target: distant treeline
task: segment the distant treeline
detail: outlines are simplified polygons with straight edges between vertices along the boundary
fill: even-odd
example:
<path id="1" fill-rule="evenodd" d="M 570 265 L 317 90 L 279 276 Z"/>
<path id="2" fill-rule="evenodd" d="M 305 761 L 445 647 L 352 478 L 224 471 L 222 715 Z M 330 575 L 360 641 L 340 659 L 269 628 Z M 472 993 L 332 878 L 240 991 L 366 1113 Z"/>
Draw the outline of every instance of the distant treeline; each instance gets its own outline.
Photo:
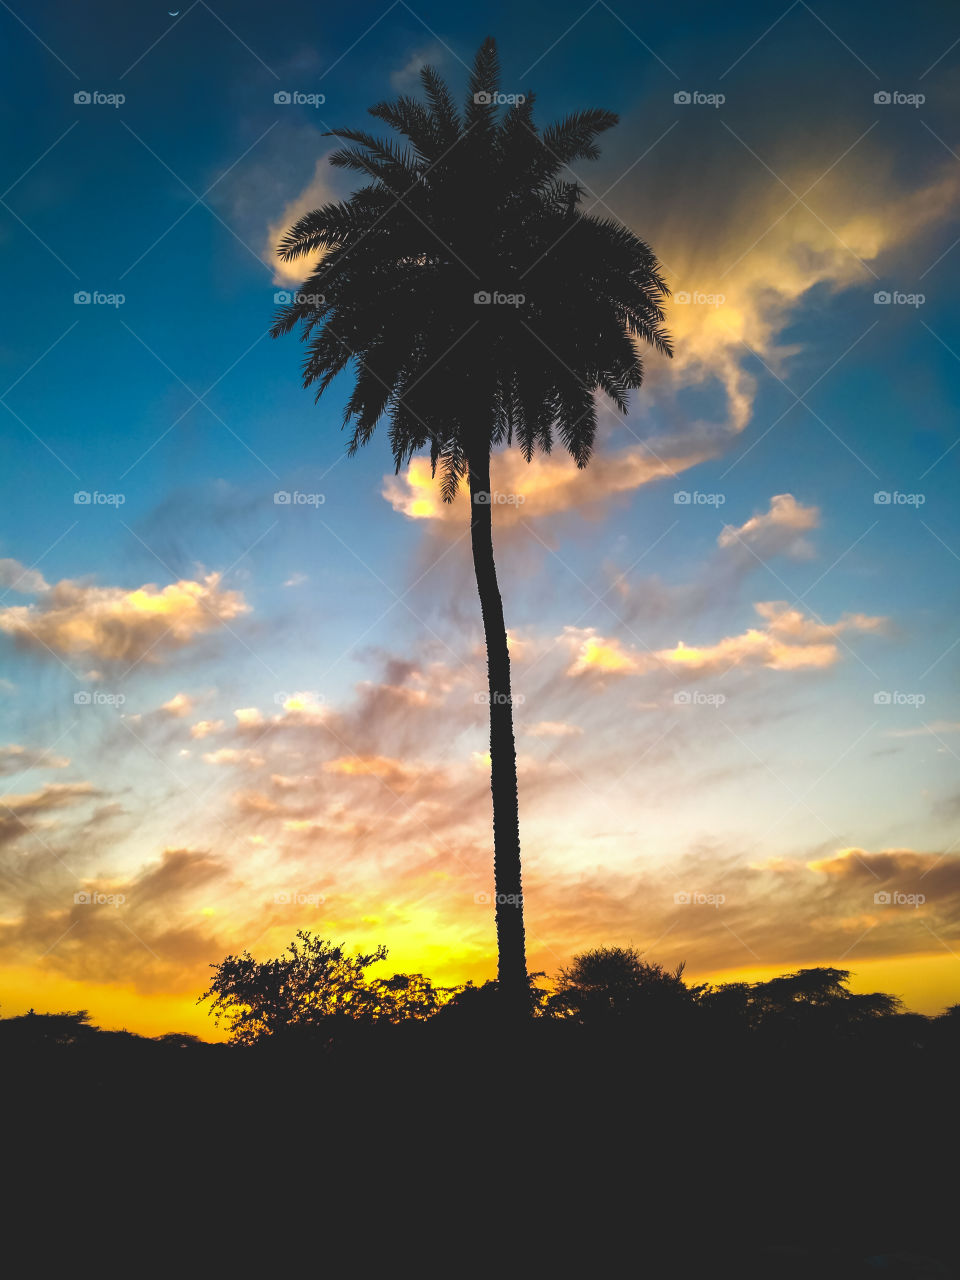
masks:
<path id="1" fill-rule="evenodd" d="M 664 1048 L 696 1042 L 793 1047 L 846 1043 L 918 1051 L 960 1046 L 960 1003 L 934 1018 L 903 1011 L 899 998 L 881 993 L 860 994 L 849 991 L 850 971 L 831 967 L 804 968 L 763 982 L 687 985 L 681 966 L 672 972 L 644 960 L 634 948 L 604 947 L 579 954 L 549 987 L 531 977 L 528 1028 L 573 1042 L 591 1036 L 637 1039 Z M 386 948 L 351 955 L 345 947 L 301 931 L 282 956 L 262 962 L 245 952 L 217 964 L 209 989 L 202 995 L 217 1023 L 226 1022 L 231 1046 L 310 1046 L 329 1049 L 369 1037 L 464 1036 L 504 1028 L 497 982 L 440 988 L 420 974 L 373 977 L 367 970 L 386 959 Z M 94 1026 L 87 1011 L 40 1014 L 33 1012 L 0 1020 L 0 1050 L 58 1045 L 151 1046 L 177 1050 L 218 1048 L 187 1032 L 147 1038 L 124 1031 L 103 1031 Z"/>

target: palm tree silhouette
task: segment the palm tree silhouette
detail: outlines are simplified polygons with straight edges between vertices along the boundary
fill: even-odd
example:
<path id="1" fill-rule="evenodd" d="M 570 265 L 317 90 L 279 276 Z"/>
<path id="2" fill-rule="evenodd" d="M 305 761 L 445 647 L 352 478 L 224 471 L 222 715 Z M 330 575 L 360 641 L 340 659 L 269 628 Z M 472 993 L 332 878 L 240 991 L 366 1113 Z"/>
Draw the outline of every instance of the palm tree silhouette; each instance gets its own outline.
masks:
<path id="1" fill-rule="evenodd" d="M 584 190 L 567 169 L 572 162 L 598 156 L 597 136 L 617 123 L 616 115 L 597 108 L 576 113 L 540 132 L 532 121 L 533 96 L 501 95 L 496 44 L 488 38 L 476 55 L 464 109 L 459 113 L 447 85 L 432 67 L 420 71 L 426 104 L 406 96 L 371 107 L 370 113 L 403 136 L 403 144 L 354 129 L 331 132 L 351 144 L 330 155 L 330 164 L 362 173 L 370 181 L 346 199 L 307 213 L 289 229 L 278 249 L 283 261 L 320 254 L 316 267 L 289 304 L 279 310 L 271 331 L 275 338 L 298 327 L 306 348 L 302 384 L 317 387 L 316 398 L 351 364 L 355 375 L 343 422 L 352 426 L 351 455 L 370 439 L 378 423 L 386 416 L 396 471 L 427 446 L 445 501 L 452 501 L 465 476 L 470 487 L 472 551 L 487 649 L 499 990 L 514 1008 L 529 1000 L 525 954 L 516 765 L 509 650 L 492 544 L 492 509 L 504 495 L 491 494 L 491 449 L 516 441 L 528 462 L 537 448 L 550 452 L 555 434 L 581 469 L 590 459 L 596 428 L 595 392 L 600 389 L 625 413 L 628 393 L 643 381 L 639 339 L 671 355 L 660 303 L 669 293 L 652 250 L 621 223 L 581 212 Z"/>

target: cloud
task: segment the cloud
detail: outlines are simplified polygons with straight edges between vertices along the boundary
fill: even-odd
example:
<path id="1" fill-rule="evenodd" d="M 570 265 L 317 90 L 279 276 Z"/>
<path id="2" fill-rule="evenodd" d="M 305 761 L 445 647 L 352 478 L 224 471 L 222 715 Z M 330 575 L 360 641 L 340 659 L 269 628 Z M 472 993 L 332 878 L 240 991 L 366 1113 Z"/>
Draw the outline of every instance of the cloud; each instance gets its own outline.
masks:
<path id="1" fill-rule="evenodd" d="M 2 804 L 5 809 L 16 814 L 42 812 L 71 805 L 99 794 L 89 782 L 49 784 L 33 792 L 21 794 L 6 793 L 3 797 Z"/>
<path id="2" fill-rule="evenodd" d="M 903 849 L 872 852 L 859 848 L 842 849 L 808 861 L 773 856 L 747 865 L 711 848 L 690 851 L 672 865 L 632 873 L 585 870 L 574 874 L 531 872 L 525 877 L 524 896 L 546 959 L 549 948 L 563 954 L 597 944 L 598 938 L 609 944 L 637 943 L 649 950 L 651 958 L 670 965 L 684 959 L 691 973 L 768 965 L 835 964 L 855 968 L 858 960 L 889 956 L 912 956 L 956 947 L 960 938 L 960 856 Z"/>
<path id="3" fill-rule="evenodd" d="M 78 805 L 101 794 L 90 782 L 47 784 L 32 792 L 16 794 L 6 793 L 0 802 L 0 845 L 10 844 L 39 826 L 49 826 L 45 816 L 49 813 Z"/>
<path id="4" fill-rule="evenodd" d="M 420 86 L 420 71 L 424 66 L 441 67 L 445 60 L 446 51 L 442 45 L 434 42 L 421 49 L 414 51 L 403 66 L 390 73 L 390 85 L 397 93 L 407 93 Z"/>
<path id="5" fill-rule="evenodd" d="M 329 772 L 351 777 L 373 777 L 382 782 L 393 791 L 404 791 L 414 785 L 424 774 L 423 769 L 406 765 L 401 761 L 380 756 L 344 756 L 326 762 L 324 769 Z"/>
<path id="6" fill-rule="evenodd" d="M 56 970 L 77 981 L 132 984 L 140 991 L 197 990 L 207 976 L 211 958 L 225 953 L 202 908 L 206 895 L 221 897 L 228 884 L 227 868 L 214 854 L 190 849 L 166 849 L 158 861 L 149 863 L 132 874 L 108 877 L 92 876 L 79 881 L 62 879 L 24 901 L 18 918 L 0 920 L 0 957 L 23 964 L 24 957 L 39 956 L 42 967 Z"/>
<path id="7" fill-rule="evenodd" d="M 667 321 L 675 342 L 675 356 L 668 369 L 654 370 L 658 391 L 719 382 L 726 394 L 726 427 L 739 434 L 751 419 L 756 391 L 754 352 L 777 376 L 785 377 L 787 359 L 799 349 L 780 340 L 791 316 L 815 288 L 837 291 L 859 287 L 870 302 L 877 278 L 862 266 L 913 243 L 934 225 L 951 217 L 960 198 L 960 173 L 948 163 L 926 184 L 905 194 L 888 158 L 864 146 L 824 176 L 827 164 L 812 155 L 809 143 L 794 149 L 789 162 L 777 165 L 785 183 L 798 193 L 814 187 L 805 205 L 794 205 L 789 193 L 764 167 L 744 154 L 743 180 L 731 185 L 729 172 L 724 173 L 731 198 L 702 210 L 692 207 L 659 223 L 661 213 L 653 207 L 641 214 L 642 225 L 669 269 L 674 296 Z M 864 190 L 871 191 L 868 203 L 861 198 Z"/>
<path id="8" fill-rule="evenodd" d="M 67 656 L 92 655 L 102 662 L 159 662 L 166 653 L 177 650 L 250 611 L 241 592 L 221 588 L 221 575 L 212 572 L 200 581 L 182 580 L 162 588 L 150 583 L 134 590 L 90 585 L 67 579 L 55 585 L 35 604 L 0 609 L 0 630 L 27 646 Z"/>
<path id="9" fill-rule="evenodd" d="M 493 458 L 491 481 L 498 524 L 508 524 L 602 503 L 613 494 L 627 494 L 644 485 L 677 474 L 715 455 L 716 447 L 705 444 L 702 439 L 693 434 L 687 438 L 656 438 L 618 451 L 598 452 L 586 470 L 579 470 L 573 460 L 559 451 L 550 455 L 536 455 L 529 464 L 516 449 L 496 453 Z M 443 503 L 438 480 L 432 477 L 428 458 L 415 457 L 403 474 L 385 476 L 381 493 L 395 510 L 411 519 L 451 524 L 463 529 L 468 522 L 468 493 L 462 484 L 454 503 Z"/>
<path id="10" fill-rule="evenodd" d="M 193 699 L 189 696 L 183 693 L 179 693 L 161 706 L 161 711 L 172 717 L 179 718 L 186 716 L 194 709 L 195 704 Z"/>
<path id="11" fill-rule="evenodd" d="M 812 546 L 800 535 L 820 526 L 820 513 L 818 507 L 801 505 L 790 493 L 772 496 L 768 511 L 752 517 L 739 527 L 726 525 L 717 539 L 718 546 L 727 549 L 738 549 L 761 556 L 783 553 L 799 558 L 807 558 L 813 554 Z"/>
<path id="12" fill-rule="evenodd" d="M 588 673 L 621 674 L 634 674 L 644 669 L 644 660 L 638 658 L 614 638 L 605 639 L 595 634 L 592 629 L 571 628 L 567 628 L 567 634 L 576 644 L 578 652 L 567 673 L 572 677 Z"/>
<path id="13" fill-rule="evenodd" d="M 202 739 L 212 734 L 220 732 L 224 727 L 224 720 L 218 720 L 214 721 L 206 720 L 201 720 L 192 725 L 190 731 L 191 737 L 195 739 Z"/>
<path id="14" fill-rule="evenodd" d="M 252 750 L 225 747 L 212 752 L 204 753 L 202 758 L 206 763 L 214 765 L 235 765 L 253 769 L 263 767 L 266 758 Z"/>
<path id="15" fill-rule="evenodd" d="M 36 570 L 26 568 L 13 558 L 0 559 L 0 587 L 16 591 L 21 594 L 34 594 L 47 590 L 48 585 L 40 572 Z"/>
<path id="16" fill-rule="evenodd" d="M 935 736 L 960 732 L 960 722 L 954 721 L 937 720 L 932 723 L 913 728 L 887 731 L 884 736 L 895 738 L 907 738 L 919 736 Z"/>
<path id="17" fill-rule="evenodd" d="M 871 312 L 876 278 L 862 264 L 912 245 L 935 225 L 949 218 L 960 201 L 960 173 L 947 166 L 919 189 L 903 195 L 882 157 L 873 156 L 870 167 L 856 169 L 856 155 L 818 182 L 827 164 L 795 157 L 783 177 L 798 192 L 816 182 L 816 195 L 794 209 L 785 190 L 758 165 L 756 173 L 748 172 L 730 199 L 703 212 L 695 204 L 664 219 L 661 206 L 644 207 L 645 193 L 635 192 L 633 210 L 617 208 L 618 216 L 651 241 L 668 268 L 675 299 L 669 304 L 668 325 L 674 338 L 674 360 L 649 362 L 647 383 L 626 420 L 628 426 L 637 414 L 683 416 L 677 396 L 717 384 L 723 399 L 714 419 L 619 450 L 610 447 L 610 435 L 605 433 L 589 466 L 581 473 L 560 450 L 526 464 L 516 448 L 494 454 L 492 485 L 505 498 L 495 516 L 502 526 L 603 502 L 726 453 L 751 420 L 757 386 L 757 355 L 776 378 L 787 379 L 787 361 L 801 349 L 780 339 L 791 319 L 818 287 L 834 292 L 859 287 Z M 404 516 L 436 525 L 464 525 L 463 492 L 453 504 L 443 504 L 426 458 L 415 458 L 400 476 L 385 476 L 381 493 Z M 786 521 L 792 512 L 772 507 L 755 537 L 795 556 L 808 554 L 799 529 L 789 538 Z M 874 194 L 868 209 L 860 197 L 865 186 Z M 664 189 L 656 181 L 645 184 L 648 191 Z M 797 506 L 795 520 L 810 509 Z"/>
<path id="18" fill-rule="evenodd" d="M 274 272 L 273 280 L 276 285 L 289 287 L 298 285 L 304 281 L 322 258 L 323 254 L 297 258 L 290 262 L 283 262 L 277 255 L 278 246 L 292 225 L 307 213 L 341 198 L 331 185 L 328 159 L 329 153 L 337 148 L 330 148 L 317 159 L 312 177 L 300 193 L 287 203 L 277 217 L 269 224 L 262 254 L 265 262 Z"/>
<path id="19" fill-rule="evenodd" d="M 583 733 L 581 728 L 563 722 L 549 721 L 542 721 L 522 730 L 526 735 L 540 738 L 578 736 Z"/>
<path id="20" fill-rule="evenodd" d="M 0 747 L 0 777 L 18 773 L 36 767 L 61 769 L 69 766 L 70 762 L 68 758 L 51 755 L 47 752 L 14 744 Z"/>
<path id="21" fill-rule="evenodd" d="M 681 641 L 673 648 L 642 652 L 626 647 L 616 638 L 604 638 L 591 628 L 566 627 L 564 639 L 575 655 L 566 673 L 572 677 L 588 675 L 608 676 L 645 674 L 658 669 L 694 676 L 719 674 L 739 665 L 784 670 L 818 669 L 831 666 L 840 658 L 840 648 L 835 639 L 843 633 L 877 633 L 884 629 L 887 619 L 859 614 L 846 614 L 833 624 L 820 623 L 782 601 L 755 603 L 754 608 L 766 624 L 765 629 L 753 628 L 705 646 L 690 646 Z"/>

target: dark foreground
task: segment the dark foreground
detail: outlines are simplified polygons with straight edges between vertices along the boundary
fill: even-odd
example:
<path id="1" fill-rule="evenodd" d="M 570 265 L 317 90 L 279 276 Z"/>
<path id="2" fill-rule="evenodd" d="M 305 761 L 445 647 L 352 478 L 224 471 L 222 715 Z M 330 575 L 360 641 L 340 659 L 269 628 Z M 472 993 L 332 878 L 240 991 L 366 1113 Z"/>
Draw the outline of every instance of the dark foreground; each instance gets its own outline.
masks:
<path id="1" fill-rule="evenodd" d="M 384 1250 L 392 1273 L 471 1275 L 480 1270 L 591 1275 L 786 1277 L 960 1276 L 956 1186 L 958 1046 L 951 1039 L 920 1044 L 908 1034 L 812 1044 L 690 1033 L 574 1027 L 539 1020 L 512 1034 L 494 1024 L 454 1026 L 437 1019 L 425 1024 L 367 1028 L 329 1047 L 260 1044 L 249 1048 L 99 1034 L 72 1044 L 5 1042 L 3 1049 L 8 1171 L 15 1170 L 23 1208 L 46 1208 L 55 1222 L 73 1213 L 99 1233 L 137 1222 L 138 1244 L 120 1270 L 189 1229 L 190 1271 L 241 1255 L 248 1270 L 286 1271 L 305 1258 L 311 1270 L 371 1274 Z"/>

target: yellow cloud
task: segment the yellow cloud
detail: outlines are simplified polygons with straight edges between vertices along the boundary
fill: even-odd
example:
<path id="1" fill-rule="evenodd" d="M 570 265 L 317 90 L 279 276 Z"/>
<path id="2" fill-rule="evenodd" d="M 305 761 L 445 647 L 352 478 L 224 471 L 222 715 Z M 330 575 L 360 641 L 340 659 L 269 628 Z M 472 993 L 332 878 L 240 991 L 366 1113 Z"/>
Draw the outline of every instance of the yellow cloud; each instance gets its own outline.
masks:
<path id="1" fill-rule="evenodd" d="M 193 709 L 194 703 L 192 699 L 187 695 L 183 693 L 179 693 L 162 705 L 161 710 L 174 717 L 180 718 L 188 714 Z"/>
<path id="2" fill-rule="evenodd" d="M 264 758 L 252 751 L 234 748 L 221 748 L 214 752 L 204 753 L 203 760 L 207 763 L 215 765 L 238 765 L 251 768 L 258 768 L 263 766 L 265 762 Z"/>
<path id="3" fill-rule="evenodd" d="M 166 651 L 179 649 L 250 610 L 241 592 L 221 589 L 221 575 L 212 572 L 200 581 L 180 580 L 161 589 L 152 583 L 128 592 L 122 588 L 87 585 L 68 579 L 53 586 L 40 603 L 0 610 L 0 629 L 20 642 L 62 655 L 93 654 L 101 661 L 137 661 L 158 662 Z"/>
<path id="4" fill-rule="evenodd" d="M 766 629 L 751 628 L 738 635 L 729 636 L 707 646 L 690 646 L 681 641 L 673 648 L 644 653 L 625 648 L 617 639 L 600 637 L 591 629 L 567 628 L 564 639 L 575 649 L 575 656 L 566 674 L 575 677 L 591 673 L 614 674 L 639 674 L 662 668 L 702 675 L 722 672 L 736 665 L 764 666 L 776 670 L 816 669 L 831 666 L 839 659 L 840 649 L 835 637 L 844 632 L 872 633 L 883 629 L 886 619 L 859 614 L 846 614 L 834 624 L 820 623 L 782 602 L 759 602 L 754 607 L 766 623 Z"/>
<path id="5" fill-rule="evenodd" d="M 201 739 L 222 730 L 225 723 L 221 720 L 214 721 L 202 720 L 192 725 L 190 732 L 192 738 Z"/>
<path id="6" fill-rule="evenodd" d="M 836 291 L 859 285 L 871 302 L 876 277 L 863 267 L 881 254 L 910 243 L 934 224 L 952 216 L 960 197 L 960 171 L 949 163 L 935 180 L 911 193 L 901 194 L 884 158 L 865 152 L 851 156 L 825 176 L 821 162 L 794 162 L 781 177 L 798 194 L 811 189 L 805 204 L 792 207 L 793 197 L 772 175 L 758 170 L 756 181 L 740 185 L 741 196 L 720 206 L 711 205 L 709 228 L 698 222 L 699 210 L 686 219 L 672 218 L 647 229 L 663 260 L 670 263 L 674 299 L 667 318 L 675 343 L 675 357 L 668 369 L 656 370 L 656 383 L 683 387 L 718 379 L 726 392 L 728 426 L 738 433 L 750 422 L 757 380 L 743 365 L 751 349 L 782 377 L 784 359 L 797 349 L 778 340 L 792 310 L 813 288 L 824 285 Z M 861 194 L 865 185 L 872 194 L 867 208 Z"/>
<path id="7" fill-rule="evenodd" d="M 593 635 L 587 635 L 581 645 L 576 659 L 567 673 L 572 676 L 580 675 L 591 671 L 620 674 L 639 671 L 642 667 L 642 661 L 623 649 L 619 641 L 612 639 L 605 640 Z"/>
<path id="8" fill-rule="evenodd" d="M 328 182 L 330 169 L 325 152 L 316 162 L 314 173 L 308 185 L 292 200 L 284 208 L 277 218 L 269 224 L 263 252 L 264 261 L 274 270 L 274 283 L 281 286 L 294 286 L 303 282 L 324 255 L 320 254 L 300 258 L 288 263 L 282 261 L 276 254 L 281 240 L 293 224 L 307 213 L 339 198 L 332 190 Z"/>

